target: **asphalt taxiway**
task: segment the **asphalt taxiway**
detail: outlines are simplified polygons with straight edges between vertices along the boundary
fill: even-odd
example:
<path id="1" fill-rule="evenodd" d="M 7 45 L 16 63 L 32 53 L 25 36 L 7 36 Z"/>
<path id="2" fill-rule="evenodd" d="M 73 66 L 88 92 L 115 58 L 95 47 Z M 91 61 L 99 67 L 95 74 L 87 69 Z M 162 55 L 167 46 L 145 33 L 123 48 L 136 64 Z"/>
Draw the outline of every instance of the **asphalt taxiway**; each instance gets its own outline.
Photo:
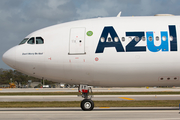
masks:
<path id="1" fill-rule="evenodd" d="M 43 120 L 53 120 L 58 119 L 75 120 L 79 120 L 83 119 L 88 120 L 96 119 L 101 120 L 117 120 L 121 119 L 130 120 L 141 120 L 139 119 L 146 120 L 152 120 L 156 119 L 161 120 L 179 120 L 180 116 L 178 108 L 130 108 L 124 108 L 120 107 L 122 108 L 96 108 L 92 111 L 83 111 L 79 108 L 30 108 L 32 109 L 26 108 L 1 108 L 0 111 L 0 119 L 11 120 L 30 120 L 34 119 Z"/>
<path id="2" fill-rule="evenodd" d="M 97 95 L 93 96 L 92 100 L 97 101 L 122 101 L 127 100 L 125 101 L 140 100 L 180 100 L 180 95 Z M 0 96 L 0 101 L 2 102 L 19 101 L 82 101 L 83 98 L 82 97 L 78 97 L 75 95 L 38 95 L 34 96 L 28 95 L 23 95 L 21 96 Z"/>
<path id="3" fill-rule="evenodd" d="M 92 99 L 95 101 L 114 101 L 133 100 L 180 100 L 180 95 L 94 95 Z M 80 97 L 75 96 L 77 95 L 36 95 L 34 96 L 30 95 L 14 96 L 16 95 L 11 96 L 7 95 L 9 96 L 0 96 L 0 100 L 1 102 L 4 101 L 80 101 L 83 99 Z M 147 89 L 146 87 L 138 88 L 125 87 L 123 88 L 93 88 L 93 92 L 176 92 L 180 91 L 180 89 L 179 87 L 171 88 L 154 88 L 152 87 Z M 24 92 L 76 92 L 79 90 L 76 88 L 22 88 L 24 89 L 18 88 L 14 88 L 16 89 L 0 89 L 0 93 L 19 92 L 17 93 Z"/>

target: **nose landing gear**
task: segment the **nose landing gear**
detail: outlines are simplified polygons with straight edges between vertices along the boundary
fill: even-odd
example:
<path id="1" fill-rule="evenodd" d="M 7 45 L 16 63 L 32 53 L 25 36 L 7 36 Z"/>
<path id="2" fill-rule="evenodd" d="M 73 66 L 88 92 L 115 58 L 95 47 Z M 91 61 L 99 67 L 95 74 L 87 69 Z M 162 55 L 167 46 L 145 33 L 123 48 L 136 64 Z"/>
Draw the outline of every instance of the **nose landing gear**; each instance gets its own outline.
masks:
<path id="1" fill-rule="evenodd" d="M 93 110 L 94 106 L 94 102 L 90 99 L 83 99 L 85 100 L 81 101 L 81 109 L 85 111 L 89 111 Z"/>
<path id="2" fill-rule="evenodd" d="M 80 104 L 81 109 L 85 111 L 89 111 L 93 110 L 94 106 L 94 102 L 91 100 L 92 96 L 88 94 L 90 93 L 88 92 L 92 92 L 92 91 L 91 87 L 89 87 L 86 85 L 80 85 L 79 88 L 79 92 L 81 92 L 81 97 L 82 97 L 85 99 L 81 101 L 81 106 Z"/>

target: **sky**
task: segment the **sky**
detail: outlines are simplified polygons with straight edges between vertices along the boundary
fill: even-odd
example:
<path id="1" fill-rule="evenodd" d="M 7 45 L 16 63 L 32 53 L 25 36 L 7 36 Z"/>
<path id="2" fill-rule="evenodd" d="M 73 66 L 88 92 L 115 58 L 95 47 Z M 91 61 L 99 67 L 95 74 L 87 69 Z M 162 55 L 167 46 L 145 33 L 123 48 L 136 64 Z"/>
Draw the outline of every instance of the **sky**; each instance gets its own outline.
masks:
<path id="1" fill-rule="evenodd" d="M 53 25 L 76 20 L 93 18 L 102 17 L 115 17 L 121 10 L 122 12 L 121 17 L 130 16 L 152 16 L 156 14 L 169 14 L 180 15 L 180 0 L 0 0 L 0 57 L 2 57 L 3 53 L 12 47 L 17 45 L 30 33 L 39 29 Z M 0 68 L 7 69 L 11 69 L 4 63 L 0 58 Z"/>

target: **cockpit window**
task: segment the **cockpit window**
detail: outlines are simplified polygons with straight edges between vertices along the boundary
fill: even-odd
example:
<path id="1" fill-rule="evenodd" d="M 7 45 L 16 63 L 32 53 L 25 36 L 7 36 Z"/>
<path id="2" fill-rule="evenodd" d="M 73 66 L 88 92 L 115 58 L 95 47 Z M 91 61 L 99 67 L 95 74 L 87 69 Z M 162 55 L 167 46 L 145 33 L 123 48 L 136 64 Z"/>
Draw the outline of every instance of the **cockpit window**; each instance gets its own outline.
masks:
<path id="1" fill-rule="evenodd" d="M 36 44 L 44 44 L 44 42 L 43 38 L 39 37 L 36 37 Z"/>
<path id="2" fill-rule="evenodd" d="M 30 38 L 26 38 L 22 40 L 19 45 L 27 43 L 25 42 Z"/>
<path id="3" fill-rule="evenodd" d="M 27 43 L 30 44 L 44 44 L 44 41 L 42 37 L 33 37 L 29 39 Z M 26 39 L 25 43 L 27 41 Z"/>
<path id="4" fill-rule="evenodd" d="M 35 42 L 34 41 L 34 37 L 32 37 L 32 39 L 31 37 L 27 43 L 30 44 L 34 44 Z"/>

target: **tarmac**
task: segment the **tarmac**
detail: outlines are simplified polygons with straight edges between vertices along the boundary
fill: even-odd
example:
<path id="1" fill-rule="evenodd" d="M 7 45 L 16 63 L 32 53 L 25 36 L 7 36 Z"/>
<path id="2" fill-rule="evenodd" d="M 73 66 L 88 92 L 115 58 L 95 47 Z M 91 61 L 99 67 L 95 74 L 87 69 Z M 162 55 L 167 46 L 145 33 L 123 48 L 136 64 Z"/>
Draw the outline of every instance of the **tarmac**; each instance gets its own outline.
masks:
<path id="1" fill-rule="evenodd" d="M 178 108 L 146 108 L 148 107 L 140 108 L 133 107 L 125 108 L 120 108 L 116 107 L 118 108 L 96 108 L 92 111 L 83 111 L 79 108 L 1 108 L 0 111 L 0 119 L 5 120 L 36 120 L 54 120 L 58 119 L 67 120 L 97 120 L 95 119 L 102 120 L 117 120 L 121 119 L 126 120 L 141 120 L 139 119 L 146 120 L 179 120 L 180 116 Z"/>
<path id="2" fill-rule="evenodd" d="M 180 100 L 180 95 L 94 95 L 92 99 L 92 100 L 97 101 L 111 101 L 136 100 Z M 82 97 L 77 97 L 77 95 L 38 95 L 34 96 L 30 95 L 17 96 L 11 95 L 13 96 L 0 96 L 0 101 L 81 101 L 82 99 Z M 179 91 L 180 93 L 180 89 L 179 87 L 169 88 L 160 88 L 152 87 L 147 89 L 146 87 L 136 88 L 126 87 L 122 87 L 124 88 L 93 88 L 93 92 L 177 92 Z M 11 93 L 15 92 L 19 93 L 24 92 L 76 92 L 79 90 L 76 88 L 16 88 L 12 89 L 0 89 L 0 93 Z"/>
<path id="3" fill-rule="evenodd" d="M 180 116 L 180 112 L 179 107 L 108 107 L 110 108 L 105 107 L 99 108 L 95 107 L 93 111 L 82 111 L 80 107 L 75 107 L 71 108 L 70 107 L 66 108 L 0 108 L 0 119 L 11 120 L 35 120 L 33 119 L 42 120 L 57 120 L 55 119 L 78 120 L 82 119 L 89 120 L 117 120 L 121 119 L 128 120 L 155 120 L 153 119 L 160 120 L 179 120 Z M 105 101 L 109 100 L 116 101 L 120 101 L 127 100 L 125 101 L 137 100 L 180 100 L 180 95 L 96 95 L 91 98 L 95 101 L 99 101 L 103 100 Z M 75 95 L 46 95 L 30 96 L 0 96 L 0 101 L 80 101 L 84 98 L 78 97 Z M 176 92 L 180 91 L 180 88 L 148 88 L 150 89 L 145 88 L 93 88 L 93 92 L 160 92 L 158 91 L 165 92 L 176 91 Z M 14 89 L 0 89 L 0 93 L 5 92 L 76 92 L 79 90 L 76 88 L 39 88 L 18 88 Z"/>
<path id="4" fill-rule="evenodd" d="M 38 95 L 34 96 L 30 95 L 14 96 L 15 95 L 11 96 L 0 96 L 0 102 L 9 102 L 16 101 L 20 102 L 31 101 L 81 101 L 84 99 L 81 97 L 79 97 L 75 95 Z M 97 101 L 126 101 L 143 100 L 180 100 L 180 95 L 94 95 L 92 99 L 92 100 Z"/>

